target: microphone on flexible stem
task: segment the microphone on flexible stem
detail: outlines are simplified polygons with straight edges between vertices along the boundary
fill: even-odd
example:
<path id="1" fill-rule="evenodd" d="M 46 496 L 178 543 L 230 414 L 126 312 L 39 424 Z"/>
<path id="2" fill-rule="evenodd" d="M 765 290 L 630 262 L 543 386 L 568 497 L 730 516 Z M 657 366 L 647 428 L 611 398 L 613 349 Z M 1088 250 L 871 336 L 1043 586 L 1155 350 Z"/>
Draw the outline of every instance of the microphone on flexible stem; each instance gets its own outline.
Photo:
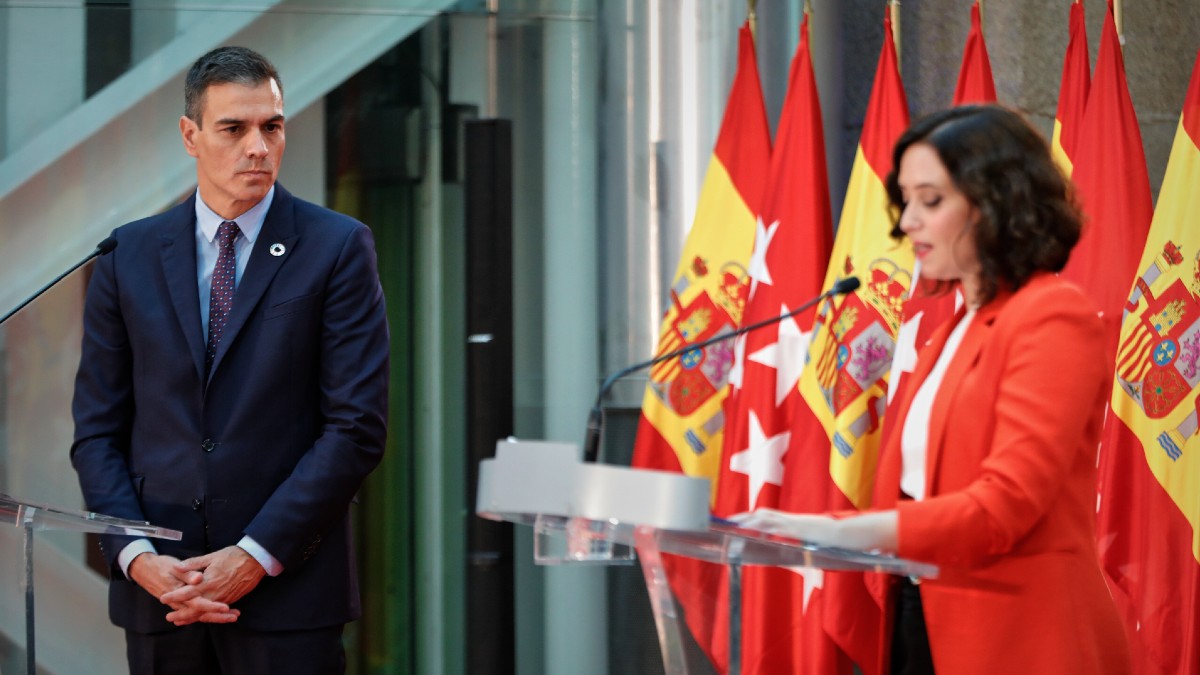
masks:
<path id="1" fill-rule="evenodd" d="M 118 242 L 114 237 L 110 236 L 100 242 L 91 253 L 58 276 L 26 299 L 13 309 L 0 318 L 0 324 L 2 324 L 78 268 L 95 258 L 107 254 L 116 248 Z"/>
<path id="2" fill-rule="evenodd" d="M 846 277 L 835 282 L 828 290 L 804 303 L 790 312 L 742 327 L 728 333 L 724 333 L 703 341 L 673 350 L 646 361 L 633 364 L 608 376 L 602 384 L 588 418 L 584 447 L 584 462 L 595 462 L 598 456 L 604 421 L 602 402 L 604 397 L 615 382 L 632 373 L 682 355 L 690 351 L 703 348 L 712 344 L 733 338 L 754 330 L 780 322 L 808 309 L 827 298 L 852 292 L 860 286 L 859 277 Z"/>

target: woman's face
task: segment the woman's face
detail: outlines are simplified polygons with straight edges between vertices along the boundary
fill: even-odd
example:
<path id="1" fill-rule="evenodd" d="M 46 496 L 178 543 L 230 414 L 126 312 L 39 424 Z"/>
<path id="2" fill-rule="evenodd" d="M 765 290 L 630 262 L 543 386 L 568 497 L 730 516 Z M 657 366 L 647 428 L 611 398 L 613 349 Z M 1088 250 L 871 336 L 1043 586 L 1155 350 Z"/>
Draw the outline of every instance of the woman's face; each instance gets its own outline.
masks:
<path id="1" fill-rule="evenodd" d="M 973 304 L 977 296 L 980 265 L 974 244 L 974 227 L 979 217 L 978 210 L 956 186 L 933 147 L 924 143 L 916 143 L 908 148 L 901 157 L 898 175 L 898 183 L 904 204 L 899 223 L 901 229 L 912 244 L 922 278 L 941 281 L 961 280 L 967 303 Z"/>

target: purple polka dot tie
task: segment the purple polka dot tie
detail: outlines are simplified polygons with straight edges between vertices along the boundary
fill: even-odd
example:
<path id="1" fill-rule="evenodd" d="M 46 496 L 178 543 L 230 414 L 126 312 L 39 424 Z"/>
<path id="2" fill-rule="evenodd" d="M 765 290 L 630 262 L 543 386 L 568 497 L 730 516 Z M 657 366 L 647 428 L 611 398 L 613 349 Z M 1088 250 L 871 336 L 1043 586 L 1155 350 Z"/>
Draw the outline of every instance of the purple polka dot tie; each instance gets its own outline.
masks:
<path id="1" fill-rule="evenodd" d="M 235 222 L 225 221 L 219 227 L 216 237 L 219 247 L 219 255 L 213 272 L 210 298 L 208 343 L 206 353 L 206 371 L 210 370 L 232 307 L 235 289 L 236 268 L 235 241 L 241 231 Z"/>

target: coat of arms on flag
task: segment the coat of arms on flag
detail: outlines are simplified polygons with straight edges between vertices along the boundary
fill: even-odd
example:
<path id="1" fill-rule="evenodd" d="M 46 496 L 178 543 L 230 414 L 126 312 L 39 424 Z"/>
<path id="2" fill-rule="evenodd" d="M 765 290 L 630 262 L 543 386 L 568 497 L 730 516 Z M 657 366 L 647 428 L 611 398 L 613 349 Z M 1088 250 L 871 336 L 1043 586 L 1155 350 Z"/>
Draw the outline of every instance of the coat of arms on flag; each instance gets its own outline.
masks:
<path id="1" fill-rule="evenodd" d="M 1161 252 L 1135 281 L 1126 309 L 1127 315 L 1145 304 L 1135 322 L 1128 322 L 1120 343 L 1116 368 L 1117 382 L 1134 406 L 1141 409 L 1146 417 L 1136 423 L 1139 428 L 1154 425 L 1155 429 L 1138 429 L 1140 437 L 1156 439 L 1160 450 L 1173 461 L 1180 458 L 1184 441 L 1196 432 L 1200 395 L 1196 387 L 1200 384 L 1200 251 L 1187 260 L 1174 242 L 1166 241 Z"/>
<path id="2" fill-rule="evenodd" d="M 744 269 L 738 261 L 728 261 L 717 271 L 717 279 L 708 279 L 711 273 L 705 260 L 696 258 L 687 273 L 679 278 L 671 291 L 672 309 L 660 340 L 660 351 L 669 352 L 735 330 L 740 323 L 748 292 L 748 279 Z M 660 364 L 650 372 L 649 389 L 674 416 L 686 417 L 704 406 L 718 394 L 724 385 L 733 362 L 732 341 L 720 341 L 710 345 L 686 352 L 678 359 L 673 359 Z M 672 439 L 675 446 L 682 439 L 696 454 L 705 450 L 712 435 L 723 427 L 722 413 L 718 406 L 711 415 L 695 424 L 678 427 L 681 439 Z"/>

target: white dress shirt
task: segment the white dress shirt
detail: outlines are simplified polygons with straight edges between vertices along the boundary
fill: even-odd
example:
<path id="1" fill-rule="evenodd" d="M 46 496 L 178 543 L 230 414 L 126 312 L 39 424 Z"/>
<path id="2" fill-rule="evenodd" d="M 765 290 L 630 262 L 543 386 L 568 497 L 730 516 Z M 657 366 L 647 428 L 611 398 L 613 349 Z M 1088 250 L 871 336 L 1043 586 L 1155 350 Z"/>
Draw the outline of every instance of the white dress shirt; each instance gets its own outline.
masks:
<path id="1" fill-rule="evenodd" d="M 215 240 L 218 228 L 225 220 L 206 205 L 198 190 L 195 204 L 197 265 L 202 334 L 207 342 L 212 275 L 219 255 L 219 245 Z M 244 213 L 233 219 L 241 233 L 235 241 L 235 287 L 240 282 L 274 196 L 275 190 L 273 186 L 264 198 Z M 283 565 L 264 548 L 250 537 L 244 535 L 237 545 L 258 561 L 270 576 L 276 576 L 283 571 Z M 157 552 L 150 539 L 141 538 L 133 541 L 120 551 L 117 561 L 122 572 L 128 579 L 128 567 L 137 556 L 146 552 Z"/>

